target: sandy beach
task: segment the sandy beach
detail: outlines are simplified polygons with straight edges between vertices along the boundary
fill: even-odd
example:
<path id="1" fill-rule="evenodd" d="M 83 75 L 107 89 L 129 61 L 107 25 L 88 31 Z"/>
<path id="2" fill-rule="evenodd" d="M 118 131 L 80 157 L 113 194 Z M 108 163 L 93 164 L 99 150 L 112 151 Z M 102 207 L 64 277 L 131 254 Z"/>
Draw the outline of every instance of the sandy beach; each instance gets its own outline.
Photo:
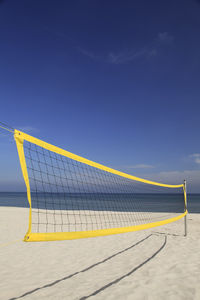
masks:
<path id="1" fill-rule="evenodd" d="M 103 237 L 66 241 L 26 243 L 22 241 L 27 228 L 28 214 L 27 208 L 0 207 L 0 299 L 6 300 L 13 299 L 113 299 L 200 299 L 200 238 L 200 214 L 188 214 L 188 236 L 184 238 L 184 223 L 183 219 L 171 224 L 142 231 Z"/>

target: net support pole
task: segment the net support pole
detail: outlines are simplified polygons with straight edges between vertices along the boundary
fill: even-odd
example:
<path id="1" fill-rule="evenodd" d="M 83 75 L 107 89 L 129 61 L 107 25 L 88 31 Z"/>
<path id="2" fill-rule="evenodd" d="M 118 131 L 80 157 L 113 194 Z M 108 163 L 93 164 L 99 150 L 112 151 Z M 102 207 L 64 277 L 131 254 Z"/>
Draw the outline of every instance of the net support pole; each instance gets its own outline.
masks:
<path id="1" fill-rule="evenodd" d="M 185 212 L 187 209 L 187 193 L 186 180 L 184 180 L 184 194 L 185 208 Z M 184 236 L 187 236 L 187 213 L 184 217 Z"/>

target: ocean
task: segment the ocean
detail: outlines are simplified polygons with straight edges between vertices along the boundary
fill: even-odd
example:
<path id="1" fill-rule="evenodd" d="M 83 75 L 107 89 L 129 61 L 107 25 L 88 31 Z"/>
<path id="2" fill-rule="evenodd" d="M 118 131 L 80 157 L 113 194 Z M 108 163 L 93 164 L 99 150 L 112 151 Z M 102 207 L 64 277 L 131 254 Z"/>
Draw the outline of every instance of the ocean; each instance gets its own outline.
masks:
<path id="1" fill-rule="evenodd" d="M 134 195 L 136 200 L 130 198 L 130 194 L 125 195 L 119 194 L 106 195 L 106 194 L 101 195 L 99 194 L 70 194 L 68 200 L 69 198 L 69 203 L 67 203 L 67 209 L 88 209 L 101 210 L 103 206 L 102 205 L 102 201 L 104 201 L 106 210 L 112 209 L 119 211 L 124 210 L 128 211 L 132 206 L 136 207 L 137 211 L 151 211 L 155 212 L 159 211 L 164 212 L 176 212 L 180 211 L 180 197 L 177 199 L 175 195 L 169 194 L 163 194 L 161 198 L 158 194 L 138 194 Z M 15 207 L 29 207 L 29 206 L 25 192 L 0 192 L 0 206 Z M 39 198 L 33 195 L 32 200 L 33 208 L 38 207 L 41 209 L 66 209 L 66 199 L 62 198 L 62 194 L 57 195 L 57 204 L 52 205 L 52 203 L 47 201 L 43 194 L 39 194 Z M 189 213 L 200 213 L 200 194 L 188 194 L 187 197 L 188 205 L 188 209 Z M 134 205 L 134 201 L 137 202 L 137 205 Z M 62 205 L 62 199 L 65 200 Z M 123 200 L 123 206 L 121 205 Z M 55 194 L 54 197 L 55 200 Z"/>

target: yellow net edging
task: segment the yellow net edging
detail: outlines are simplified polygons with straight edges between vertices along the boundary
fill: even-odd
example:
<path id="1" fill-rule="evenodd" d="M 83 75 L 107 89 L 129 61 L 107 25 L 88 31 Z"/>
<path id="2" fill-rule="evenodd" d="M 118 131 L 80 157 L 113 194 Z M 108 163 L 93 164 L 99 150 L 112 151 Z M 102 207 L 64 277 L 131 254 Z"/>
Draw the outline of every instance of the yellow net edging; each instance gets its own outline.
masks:
<path id="1" fill-rule="evenodd" d="M 159 226 L 174 222 L 184 217 L 187 213 L 187 211 L 184 212 L 184 213 L 179 216 L 165 220 L 162 221 L 145 224 L 126 227 L 97 230 L 88 231 L 72 232 L 40 233 L 29 233 L 31 234 L 25 236 L 24 241 L 47 241 L 64 240 L 68 240 L 86 238 L 102 236 L 111 235 L 130 232 L 142 230 Z"/>
<path id="2" fill-rule="evenodd" d="M 27 196 L 30 207 L 29 214 L 29 224 L 28 231 L 23 241 L 51 241 L 58 240 L 86 238 L 91 237 L 108 235 L 128 232 L 141 230 L 150 228 L 170 223 L 178 220 L 184 217 L 187 213 L 186 193 L 184 184 L 176 185 L 172 185 L 160 183 L 136 177 L 113 169 L 89 160 L 69 152 L 60 148 L 47 143 L 22 132 L 17 130 L 14 131 L 14 136 L 16 143 L 21 167 L 24 180 L 26 185 L 27 191 Z M 71 232 L 55 232 L 37 233 L 31 232 L 32 222 L 31 193 L 29 179 L 23 145 L 24 141 L 26 141 L 48 150 L 76 161 L 107 172 L 110 173 L 139 182 L 161 187 L 174 188 L 183 188 L 185 205 L 185 212 L 179 216 L 156 222 L 145 224 L 125 227 L 115 228 L 111 228 L 94 230 Z"/>

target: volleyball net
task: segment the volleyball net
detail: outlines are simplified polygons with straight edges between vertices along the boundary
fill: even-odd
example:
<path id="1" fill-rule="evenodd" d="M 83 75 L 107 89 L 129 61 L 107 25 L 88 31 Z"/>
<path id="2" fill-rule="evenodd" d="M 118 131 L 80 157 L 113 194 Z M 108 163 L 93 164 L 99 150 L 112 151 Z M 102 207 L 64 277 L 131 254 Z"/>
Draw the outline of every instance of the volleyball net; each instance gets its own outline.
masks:
<path id="1" fill-rule="evenodd" d="M 143 179 L 112 169 L 79 156 L 57 147 L 19 131 L 15 130 L 14 135 L 18 151 L 20 163 L 27 190 L 27 196 L 30 207 L 29 212 L 29 224 L 27 233 L 24 238 L 24 241 L 47 241 L 73 239 L 108 235 L 140 230 L 158 226 L 173 222 L 183 217 L 187 214 L 186 194 L 185 184 L 175 185 L 164 184 Z"/>

